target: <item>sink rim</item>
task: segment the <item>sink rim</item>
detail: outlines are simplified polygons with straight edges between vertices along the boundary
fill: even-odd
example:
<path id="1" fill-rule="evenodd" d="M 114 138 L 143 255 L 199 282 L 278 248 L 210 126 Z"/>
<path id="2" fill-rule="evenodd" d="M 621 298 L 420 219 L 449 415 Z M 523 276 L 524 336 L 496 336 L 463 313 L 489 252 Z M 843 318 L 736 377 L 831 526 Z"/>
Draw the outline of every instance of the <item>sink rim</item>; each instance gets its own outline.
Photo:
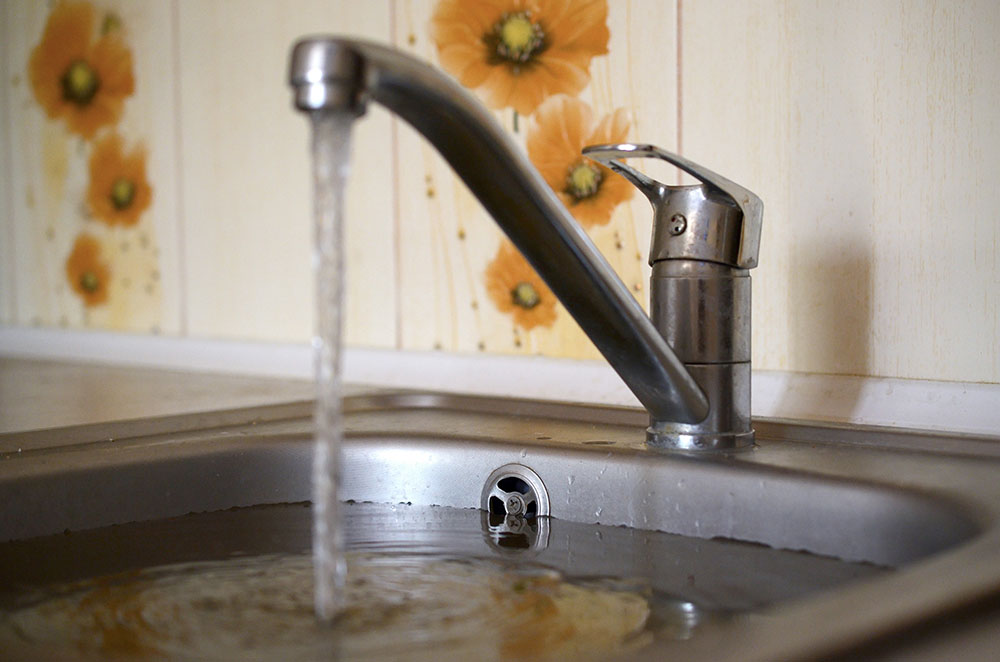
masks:
<path id="1" fill-rule="evenodd" d="M 1000 592 L 1000 486 L 981 489 L 986 476 L 1000 476 L 1000 464 L 993 452 L 975 453 L 976 447 L 1000 448 L 1000 438 L 978 435 L 902 430 L 865 426 L 757 419 L 759 445 L 755 451 L 699 457 L 643 449 L 640 441 L 646 414 L 638 409 L 381 389 L 347 397 L 344 410 L 356 418 L 386 413 L 441 411 L 475 407 L 475 415 L 573 421 L 581 425 L 596 423 L 635 431 L 636 445 L 588 446 L 578 443 L 573 452 L 640 458 L 645 462 L 678 464 L 685 467 L 728 465 L 742 469 L 809 476 L 810 480 L 846 481 L 853 485 L 870 485 L 929 499 L 967 515 L 979 531 L 953 548 L 908 565 L 889 575 L 773 608 L 769 618 L 750 627 L 728 626 L 707 641 L 704 636 L 688 643 L 693 657 L 757 659 L 812 657 L 833 653 L 910 627 Z M 163 432 L 164 421 L 131 421 L 108 425 L 119 433 L 96 439 L 94 426 L 59 430 L 60 446 L 0 454 L 0 483 L 54 472 L 85 460 L 111 463 L 148 454 L 181 457 L 208 443 L 232 449 L 251 440 L 264 444 L 287 443 L 310 446 L 301 433 L 281 432 L 282 425 L 307 422 L 312 404 L 304 402 L 202 416 L 197 426 L 175 433 Z M 549 449 L 567 450 L 564 441 L 521 438 L 502 442 L 507 446 L 528 446 L 533 454 Z M 348 424 L 348 434 L 357 440 L 373 434 Z M 888 458 L 900 471 L 878 475 Z M 899 449 L 911 433 L 917 441 L 915 449 Z M 656 650 L 639 653 L 634 659 L 656 659 Z M 907 595 L 907 601 L 886 601 L 886 595 Z M 269 425 L 278 430 L 267 434 Z"/>

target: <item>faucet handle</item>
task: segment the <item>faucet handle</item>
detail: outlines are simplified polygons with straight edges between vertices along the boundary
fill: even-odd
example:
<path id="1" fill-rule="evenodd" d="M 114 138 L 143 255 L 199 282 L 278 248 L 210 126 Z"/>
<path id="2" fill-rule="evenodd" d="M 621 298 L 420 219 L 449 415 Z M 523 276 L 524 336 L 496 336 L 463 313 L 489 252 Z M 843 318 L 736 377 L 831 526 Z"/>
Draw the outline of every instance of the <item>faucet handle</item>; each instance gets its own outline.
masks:
<path id="1" fill-rule="evenodd" d="M 732 181 L 692 161 L 649 144 L 620 143 L 584 147 L 582 154 L 610 168 L 636 185 L 651 202 L 656 213 L 656 223 L 650 261 L 677 258 L 700 259 L 729 264 L 746 269 L 757 266 L 763 209 L 763 203 L 757 195 Z M 672 164 L 701 181 L 701 186 L 669 186 L 655 180 L 619 160 L 631 157 L 658 158 Z"/>

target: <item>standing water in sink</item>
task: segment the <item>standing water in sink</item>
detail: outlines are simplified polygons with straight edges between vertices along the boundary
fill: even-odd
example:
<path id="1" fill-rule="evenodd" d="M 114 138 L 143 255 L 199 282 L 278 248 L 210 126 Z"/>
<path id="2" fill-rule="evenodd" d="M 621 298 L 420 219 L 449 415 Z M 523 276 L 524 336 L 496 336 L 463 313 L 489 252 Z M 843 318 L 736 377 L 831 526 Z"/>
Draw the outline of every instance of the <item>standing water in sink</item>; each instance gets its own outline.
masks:
<path id="1" fill-rule="evenodd" d="M 343 590 L 346 570 L 338 495 L 339 475 L 341 465 L 342 413 L 341 347 L 344 280 L 343 224 L 345 187 L 349 168 L 351 112 L 325 111 L 312 114 L 315 236 L 314 247 L 314 269 L 316 274 L 317 334 L 313 339 L 317 389 L 315 417 L 315 445 L 313 465 L 313 555 L 315 586 L 315 611 L 321 621 L 330 621 L 344 605 Z"/>
<path id="2" fill-rule="evenodd" d="M 736 621 L 758 618 L 757 610 L 882 572 L 878 568 L 733 541 L 691 539 L 666 533 L 545 519 L 523 520 L 519 533 L 479 510 L 347 502 L 339 505 L 350 576 L 337 596 L 341 608 L 332 624 L 319 623 L 310 591 L 313 581 L 309 552 L 313 516 L 306 504 L 271 505 L 194 514 L 0 543 L 0 660 L 291 660 L 324 660 L 436 662 L 440 660 L 583 662 L 633 654 L 649 645 L 672 646 L 661 658 L 685 659 L 684 642 Z"/>

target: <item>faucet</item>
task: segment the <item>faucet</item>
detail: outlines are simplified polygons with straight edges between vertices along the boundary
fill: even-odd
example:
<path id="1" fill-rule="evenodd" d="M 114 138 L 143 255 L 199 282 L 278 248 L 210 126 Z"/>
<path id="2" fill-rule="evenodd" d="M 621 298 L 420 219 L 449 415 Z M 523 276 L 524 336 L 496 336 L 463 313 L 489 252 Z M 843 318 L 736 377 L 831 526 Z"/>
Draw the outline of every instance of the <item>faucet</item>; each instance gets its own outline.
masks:
<path id="1" fill-rule="evenodd" d="M 439 70 L 390 48 L 363 41 L 336 37 L 313 37 L 298 41 L 291 54 L 290 77 L 296 108 L 314 115 L 338 111 L 362 115 L 368 102 L 375 101 L 408 122 L 435 146 L 549 287 L 650 414 L 647 442 L 656 447 L 696 450 L 736 448 L 754 443 L 750 417 L 750 280 L 747 270 L 756 265 L 762 204 L 754 194 L 704 168 L 652 146 L 627 144 L 588 147 L 584 153 L 614 169 L 638 186 L 654 205 L 656 223 L 650 260 L 653 266 L 650 318 L 524 154 L 480 103 Z M 703 181 L 700 186 L 666 187 L 620 161 L 631 156 L 663 158 Z"/>

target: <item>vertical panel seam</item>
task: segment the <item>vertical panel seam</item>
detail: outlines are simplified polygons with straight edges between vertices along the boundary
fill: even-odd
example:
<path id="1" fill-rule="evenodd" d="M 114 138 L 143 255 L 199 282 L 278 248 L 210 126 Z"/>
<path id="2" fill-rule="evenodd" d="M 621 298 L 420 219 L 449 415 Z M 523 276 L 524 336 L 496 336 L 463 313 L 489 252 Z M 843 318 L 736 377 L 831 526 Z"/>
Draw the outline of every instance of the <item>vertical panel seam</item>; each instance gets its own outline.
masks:
<path id="1" fill-rule="evenodd" d="M 401 214 L 399 184 L 399 152 L 400 148 L 398 126 L 399 120 L 395 114 L 390 113 L 391 173 L 391 189 L 393 197 L 393 224 L 392 242 L 394 294 L 393 299 L 393 317 L 395 325 L 395 349 L 403 350 L 403 318 L 401 301 L 402 291 L 402 277 Z M 397 23 L 397 0 L 388 0 L 390 37 L 394 47 L 398 44 Z"/>
<path id="2" fill-rule="evenodd" d="M 676 120 L 676 150 L 678 154 L 683 156 L 683 47 L 682 41 L 683 29 L 683 22 L 682 0 L 676 0 L 676 83 L 677 87 L 676 98 L 677 115 Z M 680 170 L 676 174 L 678 186 L 682 183 Z"/>
<path id="3" fill-rule="evenodd" d="M 4 65 L 2 69 L 3 85 L 8 85 L 7 106 L 5 116 L 8 139 L 3 155 L 4 165 L 4 174 L 7 184 L 7 198 L 4 202 L 4 210 L 7 225 L 6 230 L 7 258 L 3 267 L 7 272 L 8 281 L 7 310 L 3 312 L 9 323 L 17 324 L 18 319 L 17 290 L 17 269 L 9 266 L 14 263 L 13 254 L 15 249 L 16 233 L 14 215 L 14 185 L 13 172 L 14 126 L 12 109 L 13 105 L 13 87 L 8 84 L 13 74 L 8 68 L 13 60 L 9 55 L 10 42 L 5 39 L 2 47 L 4 51 L 3 56 Z M 5 31 L 11 28 L 11 4 L 3 3 L 3 10 Z"/>
<path id="4" fill-rule="evenodd" d="M 175 232 L 178 299 L 178 317 L 179 335 L 186 338 L 189 334 L 187 278 L 186 265 L 186 218 L 183 177 L 182 98 L 181 84 L 182 66 L 180 35 L 180 11 L 179 0 L 172 0 L 171 18 L 172 22 L 172 44 L 174 68 L 173 84 L 174 90 L 174 132 L 176 205 Z"/>

